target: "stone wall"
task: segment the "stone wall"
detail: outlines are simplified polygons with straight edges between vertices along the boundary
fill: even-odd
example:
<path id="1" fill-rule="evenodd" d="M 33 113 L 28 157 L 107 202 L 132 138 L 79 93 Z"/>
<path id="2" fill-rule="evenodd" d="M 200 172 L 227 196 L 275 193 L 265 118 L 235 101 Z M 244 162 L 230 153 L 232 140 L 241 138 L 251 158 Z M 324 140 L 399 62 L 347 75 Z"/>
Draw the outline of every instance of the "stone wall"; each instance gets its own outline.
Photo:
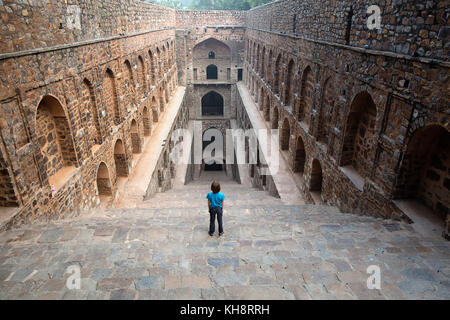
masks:
<path id="1" fill-rule="evenodd" d="M 246 19 L 246 12 L 244 11 L 211 10 L 176 10 L 176 28 L 178 29 L 195 28 L 196 30 L 209 26 L 217 27 L 224 26 L 244 26 Z"/>
<path id="2" fill-rule="evenodd" d="M 177 53 L 181 53 L 177 58 L 177 63 L 180 69 L 179 77 L 180 82 L 185 81 L 187 86 L 186 95 L 186 103 L 189 109 L 190 120 L 202 121 L 202 133 L 209 128 L 218 128 L 221 132 L 226 142 L 226 129 L 230 129 L 230 119 L 236 119 L 236 86 L 238 70 L 243 68 L 244 48 L 244 33 L 243 22 L 244 12 L 215 11 L 211 12 L 206 11 L 177 11 L 177 15 L 186 25 L 178 24 L 177 28 L 183 27 L 183 30 L 177 30 Z M 202 97 L 212 92 L 219 94 L 223 100 L 223 115 L 202 115 Z M 218 67 L 218 79 L 206 79 L 206 67 L 212 64 Z M 193 165 L 188 168 L 188 179 L 197 178 L 203 167 L 202 165 Z M 209 57 L 209 52 L 214 52 L 214 58 Z M 224 144 L 223 156 L 226 156 L 225 143 Z M 191 24 L 187 23 L 189 19 L 195 19 Z M 225 169 L 230 169 L 232 175 L 231 168 L 227 165 Z M 204 17 L 198 19 L 198 16 Z"/>
<path id="3" fill-rule="evenodd" d="M 116 37 L 151 30 L 165 28 L 173 28 L 175 24 L 175 10 L 165 7 L 136 0 L 98 0 L 88 1 L 76 0 L 69 3 L 62 1 L 32 0 L 34 1 L 2 0 L 0 11 L 2 18 L 2 31 L 0 35 L 0 52 L 5 53 L 42 48 L 91 40 L 97 40 L 109 37 Z"/>
<path id="4" fill-rule="evenodd" d="M 431 1 L 422 1 L 400 0 L 370 2 L 359 0 L 324 1 L 308 0 L 297 1 L 287 0 L 280 0 L 249 10 L 247 16 L 246 24 L 247 28 L 271 31 L 287 35 L 298 35 L 304 38 L 327 41 L 359 47 L 368 46 L 372 49 L 433 58 L 448 60 L 449 48 L 445 46 L 449 36 L 448 4 L 447 0 Z M 381 10 L 381 30 L 368 30 L 367 21 L 371 14 L 367 14 L 367 8 L 374 4 L 378 5 Z"/>
<path id="5" fill-rule="evenodd" d="M 137 11 L 138 2 L 111 2 L 107 5 L 96 1 L 88 3 L 102 10 L 116 11 L 107 18 L 110 26 L 103 19 L 105 30 L 92 25 L 75 37 L 76 31 L 63 35 L 45 29 L 49 41 L 28 42 L 26 36 L 21 38 L 23 45 L 17 43 L 10 49 L 17 52 L 10 55 L 0 55 L 0 77 L 5 85 L 0 90 L 0 126 L 3 142 L 1 150 L 8 168 L 9 179 L 13 184 L 14 193 L 8 200 L 17 199 L 18 210 L 8 225 L 18 224 L 38 219 L 46 219 L 79 214 L 83 211 L 99 205 L 101 194 L 109 193 L 108 201 L 112 203 L 117 195 L 117 176 L 127 176 L 134 168 L 132 140 L 140 153 L 145 139 L 151 139 L 152 124 L 160 118 L 171 95 L 178 84 L 175 60 L 175 30 L 170 28 L 135 34 L 118 35 L 122 32 L 146 31 L 169 24 L 174 27 L 174 10 L 142 3 L 142 17 L 132 14 L 127 21 L 121 13 Z M 20 3 L 14 6 L 5 1 L 1 11 L 11 6 L 14 16 L 27 8 L 30 17 L 15 20 L 16 36 L 29 31 L 37 40 L 40 36 L 40 31 L 26 29 L 32 26 L 38 28 L 46 24 L 35 22 L 27 24 L 26 19 L 46 17 L 58 21 L 64 18 L 54 6 L 64 7 L 58 3 L 41 4 L 38 0 L 31 9 Z M 109 179 L 110 193 L 99 187 L 97 178 L 100 163 L 105 163 Z M 102 15 L 89 18 L 90 13 L 82 11 L 82 23 L 93 22 Z M 124 145 L 119 157 L 115 154 L 115 147 L 118 140 Z M 16 51 L 39 46 L 46 47 L 36 51 Z M 93 37 L 94 42 L 72 43 Z M 67 43 L 64 47 L 47 47 Z M 131 135 L 131 122 L 136 124 Z M 110 38 L 97 38 L 102 36 L 113 36 Z M 6 31 L 2 36 L 8 36 Z"/>
<path id="6" fill-rule="evenodd" d="M 304 192 L 311 188 L 312 165 L 314 160 L 319 161 L 323 178 L 321 196 L 324 202 L 338 206 L 343 212 L 351 212 L 389 218 L 406 218 L 392 202 L 403 159 L 408 143 L 416 129 L 436 124 L 449 131 L 448 96 L 440 94 L 446 90 L 448 66 L 445 62 L 430 63 L 425 61 L 403 59 L 381 52 L 374 52 L 337 46 L 279 34 L 273 32 L 248 29 L 246 33 L 246 57 L 244 79 L 265 118 L 275 128 L 283 129 L 283 124 L 287 122 L 288 134 L 280 136 L 289 137 L 288 147 L 290 163 L 294 174 L 299 171 L 297 155 L 303 152 L 298 146 L 304 145 L 306 159 L 302 176 L 305 182 Z M 295 67 L 289 67 L 292 60 Z"/>
<path id="7" fill-rule="evenodd" d="M 153 195 L 158 192 L 165 192 L 173 187 L 174 180 L 176 173 L 176 163 L 172 161 L 171 153 L 176 151 L 177 145 L 183 142 L 180 137 L 175 142 L 173 132 L 178 129 L 187 129 L 189 120 L 189 110 L 185 95 L 180 108 L 177 114 L 169 132 L 159 157 L 152 177 L 146 192 L 145 199 L 149 199 Z"/>

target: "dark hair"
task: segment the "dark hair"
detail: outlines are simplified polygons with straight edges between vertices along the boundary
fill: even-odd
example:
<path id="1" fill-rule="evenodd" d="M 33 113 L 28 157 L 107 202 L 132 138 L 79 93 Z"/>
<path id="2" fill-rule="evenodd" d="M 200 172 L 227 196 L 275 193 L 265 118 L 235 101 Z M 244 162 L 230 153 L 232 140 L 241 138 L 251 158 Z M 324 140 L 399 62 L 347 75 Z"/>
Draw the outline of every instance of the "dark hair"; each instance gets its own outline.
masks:
<path id="1" fill-rule="evenodd" d="M 213 181 L 211 185 L 211 189 L 213 193 L 216 193 L 220 192 L 221 188 L 220 183 L 216 181 Z"/>

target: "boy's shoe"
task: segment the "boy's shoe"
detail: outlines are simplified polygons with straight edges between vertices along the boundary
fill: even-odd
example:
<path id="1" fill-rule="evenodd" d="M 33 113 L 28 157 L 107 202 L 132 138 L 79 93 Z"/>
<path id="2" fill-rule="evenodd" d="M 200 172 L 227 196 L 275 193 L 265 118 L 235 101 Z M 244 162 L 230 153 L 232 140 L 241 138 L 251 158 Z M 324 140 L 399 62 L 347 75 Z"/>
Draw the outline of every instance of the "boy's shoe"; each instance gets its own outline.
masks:
<path id="1" fill-rule="evenodd" d="M 219 236 L 221 236 L 225 233 L 223 232 L 219 233 Z"/>
<path id="2" fill-rule="evenodd" d="M 209 232 L 207 233 L 211 236 L 213 236 L 213 233 Z"/>

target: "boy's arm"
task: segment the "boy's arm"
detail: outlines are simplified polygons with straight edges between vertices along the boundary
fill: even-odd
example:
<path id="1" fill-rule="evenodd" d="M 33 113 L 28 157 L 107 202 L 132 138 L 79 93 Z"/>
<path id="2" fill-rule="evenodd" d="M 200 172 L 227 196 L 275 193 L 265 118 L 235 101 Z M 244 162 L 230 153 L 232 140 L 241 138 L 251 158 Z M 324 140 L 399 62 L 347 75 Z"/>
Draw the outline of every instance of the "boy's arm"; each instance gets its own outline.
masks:
<path id="1" fill-rule="evenodd" d="M 208 199 L 208 210 L 209 210 L 211 203 L 210 199 L 209 201 Z"/>

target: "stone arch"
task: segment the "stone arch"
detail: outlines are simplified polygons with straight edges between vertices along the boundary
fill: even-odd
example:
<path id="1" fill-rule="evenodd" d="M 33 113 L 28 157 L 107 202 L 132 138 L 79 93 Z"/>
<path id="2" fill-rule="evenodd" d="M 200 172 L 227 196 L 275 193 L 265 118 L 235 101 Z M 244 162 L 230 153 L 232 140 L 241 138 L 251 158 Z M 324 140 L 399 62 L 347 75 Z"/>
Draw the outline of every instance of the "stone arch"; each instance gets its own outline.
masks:
<path id="1" fill-rule="evenodd" d="M 266 97 L 265 101 L 264 112 L 264 117 L 265 121 L 270 121 L 270 112 L 271 106 L 270 97 L 269 93 Z"/>
<path id="2" fill-rule="evenodd" d="M 164 88 L 160 87 L 159 92 L 160 108 L 160 112 L 164 112 L 165 104 L 164 98 L 163 89 Z"/>
<path id="3" fill-rule="evenodd" d="M 116 84 L 116 80 L 113 72 L 111 69 L 107 68 L 105 72 L 103 93 L 105 102 L 105 106 L 110 109 L 110 113 L 115 124 L 118 124 L 122 121 L 120 116 L 118 98 Z"/>
<path id="4" fill-rule="evenodd" d="M 150 114 L 147 107 L 144 107 L 143 112 L 143 120 L 144 136 L 149 136 L 151 135 L 152 125 L 150 117 Z"/>
<path id="5" fill-rule="evenodd" d="M 158 109 L 158 105 L 155 96 L 153 96 L 151 101 L 151 105 L 153 122 L 156 123 L 158 122 L 159 118 Z"/>
<path id="6" fill-rule="evenodd" d="M 297 138 L 296 145 L 296 151 L 294 157 L 294 172 L 303 173 L 305 168 L 306 158 L 306 154 L 304 142 L 300 134 Z"/>
<path id="7" fill-rule="evenodd" d="M 261 112 L 264 108 L 264 91 L 262 85 L 260 89 L 259 105 L 259 110 L 261 110 Z"/>
<path id="8" fill-rule="evenodd" d="M 225 43 L 213 37 L 212 37 L 207 38 L 207 39 L 199 41 L 193 48 L 193 52 L 197 51 L 198 50 L 202 47 L 211 48 L 218 47 L 222 48 L 224 56 L 228 56 L 227 57 L 231 55 L 231 50 L 229 46 Z M 214 49 L 215 55 L 216 53 L 216 58 L 218 58 L 217 55 L 218 51 Z M 209 48 L 208 51 L 212 51 Z M 205 58 L 204 55 L 203 58 Z"/>
<path id="9" fill-rule="evenodd" d="M 298 114 L 298 121 L 305 121 L 305 123 L 309 125 L 309 120 L 310 122 L 309 116 L 312 110 L 313 98 L 314 81 L 311 67 L 307 66 L 304 70 L 302 76 L 300 84 L 300 100 Z"/>
<path id="10" fill-rule="evenodd" d="M 273 112 L 272 123 L 271 128 L 274 129 L 278 129 L 279 123 L 279 113 L 278 108 L 279 107 L 275 106 Z"/>
<path id="11" fill-rule="evenodd" d="M 35 118 L 36 137 L 39 144 L 45 170 L 49 179 L 50 184 L 55 183 L 59 183 L 51 178 L 56 176 L 59 171 L 64 167 L 73 167 L 77 166 L 77 161 L 72 133 L 68 118 L 62 105 L 57 98 L 46 94 L 41 100 L 37 108 Z"/>
<path id="12" fill-rule="evenodd" d="M 135 155 L 136 154 L 141 152 L 141 142 L 140 138 L 139 129 L 137 123 L 135 119 L 132 119 L 130 130 L 131 132 L 132 151 Z"/>
<path id="13" fill-rule="evenodd" d="M 291 87 L 294 81 L 295 71 L 295 64 L 293 59 L 292 58 L 289 62 L 287 71 L 285 91 L 284 100 L 285 105 L 290 105 L 293 100 Z"/>
<path id="14" fill-rule="evenodd" d="M 166 73 L 167 71 L 167 52 L 164 44 L 162 47 L 162 59 L 163 73 Z"/>
<path id="15" fill-rule="evenodd" d="M 162 72 L 161 57 L 161 53 L 159 47 L 156 47 L 157 64 L 158 68 L 158 73 L 159 77 L 162 77 L 163 71 Z"/>
<path id="16" fill-rule="evenodd" d="M 357 94 L 352 101 L 351 108 L 347 118 L 344 135 L 341 158 L 340 162 L 341 166 L 353 166 L 361 176 L 366 176 L 372 166 L 372 162 L 374 158 L 375 147 L 377 144 L 377 137 L 375 133 L 375 129 L 377 109 L 370 94 L 366 90 Z"/>
<path id="17" fill-rule="evenodd" d="M 131 64 L 129 60 L 125 60 L 123 65 L 124 65 L 125 74 L 124 79 L 124 84 L 126 95 L 126 99 L 128 104 L 130 104 L 133 102 L 135 90 L 135 85 L 133 73 Z"/>
<path id="18" fill-rule="evenodd" d="M 218 69 L 216 65 L 212 64 L 211 64 L 207 66 L 206 71 L 206 75 L 207 79 L 218 79 Z"/>
<path id="19" fill-rule="evenodd" d="M 322 184 L 323 178 L 322 167 L 318 159 L 314 159 L 312 163 L 311 175 L 310 180 L 309 189 L 310 191 L 314 191 L 321 192 L 322 190 Z"/>
<path id="20" fill-rule="evenodd" d="M 150 74 L 151 80 L 151 84 L 154 85 L 155 85 L 156 81 L 156 77 L 155 76 L 157 71 L 155 69 L 155 59 L 154 55 L 151 50 L 148 50 L 149 60 L 150 58 L 149 65 L 149 69 L 148 67 Z"/>
<path id="21" fill-rule="evenodd" d="M 145 64 L 143 58 L 139 54 L 138 59 L 138 63 L 139 81 L 140 87 L 142 95 L 146 94 L 145 93 L 146 76 L 145 75 L 146 73 L 145 68 Z"/>
<path id="22" fill-rule="evenodd" d="M 256 61 L 255 69 L 258 74 L 260 73 L 260 60 L 261 62 L 260 56 L 261 52 L 260 51 L 260 45 L 258 42 L 256 53 L 256 59 L 255 63 Z"/>
<path id="23" fill-rule="evenodd" d="M 274 76 L 274 82 L 273 89 L 275 93 L 279 93 L 280 85 L 279 81 L 280 83 L 281 65 L 281 54 L 282 53 L 278 54 L 275 65 Z"/>
<path id="24" fill-rule="evenodd" d="M 450 133 L 448 129 L 438 124 L 431 124 L 415 130 L 410 139 L 405 153 L 401 161 L 393 194 L 395 199 L 416 199 L 430 209 L 438 216 L 444 220 L 450 212 Z"/>
<path id="25" fill-rule="evenodd" d="M 129 174 L 125 149 L 123 142 L 121 139 L 117 139 L 114 146 L 114 158 L 116 170 L 116 176 L 121 177 L 127 177 Z"/>
<path id="26" fill-rule="evenodd" d="M 165 84 L 164 88 L 165 86 L 164 92 L 165 100 L 168 104 L 169 98 L 168 89 L 167 84 Z"/>
<path id="27" fill-rule="evenodd" d="M 324 83 L 323 92 L 321 99 L 319 118 L 318 125 L 318 130 L 317 137 L 319 141 L 327 145 L 329 144 L 329 133 L 330 133 L 334 110 L 334 80 L 332 77 L 328 77 Z"/>
<path id="28" fill-rule="evenodd" d="M 268 62 L 267 65 L 267 82 L 270 83 L 271 83 L 272 79 L 272 66 L 273 54 L 271 49 L 269 52 Z"/>
<path id="29" fill-rule="evenodd" d="M 255 41 L 253 51 L 253 61 L 252 66 L 255 72 L 257 72 L 257 65 L 256 67 L 257 63 L 257 44 Z"/>
<path id="30" fill-rule="evenodd" d="M 289 122 L 287 118 L 285 118 L 283 122 L 280 139 L 280 144 L 281 150 L 289 150 L 290 134 L 290 126 Z"/>
<path id="31" fill-rule="evenodd" d="M 263 79 L 266 77 L 264 77 L 265 71 L 265 62 L 266 48 L 264 47 L 262 48 L 261 61 L 261 72 L 260 72 Z"/>
<path id="32" fill-rule="evenodd" d="M 100 197 L 100 199 L 103 203 L 106 199 L 107 198 L 112 197 L 112 185 L 110 177 L 109 170 L 105 162 L 101 162 L 97 170 L 97 186 L 98 194 Z"/>
<path id="33" fill-rule="evenodd" d="M 100 126 L 100 122 L 95 97 L 94 91 L 93 87 L 91 83 L 88 79 L 84 78 L 81 91 L 82 95 L 82 121 L 87 131 L 87 135 L 89 142 L 89 146 L 91 147 L 102 143 L 102 138 Z"/>
<path id="34" fill-rule="evenodd" d="M 214 115 L 223 116 L 224 112 L 224 100 L 222 96 L 218 93 L 214 91 L 210 91 L 202 97 L 201 101 L 202 109 L 202 116 L 209 116 Z"/>

